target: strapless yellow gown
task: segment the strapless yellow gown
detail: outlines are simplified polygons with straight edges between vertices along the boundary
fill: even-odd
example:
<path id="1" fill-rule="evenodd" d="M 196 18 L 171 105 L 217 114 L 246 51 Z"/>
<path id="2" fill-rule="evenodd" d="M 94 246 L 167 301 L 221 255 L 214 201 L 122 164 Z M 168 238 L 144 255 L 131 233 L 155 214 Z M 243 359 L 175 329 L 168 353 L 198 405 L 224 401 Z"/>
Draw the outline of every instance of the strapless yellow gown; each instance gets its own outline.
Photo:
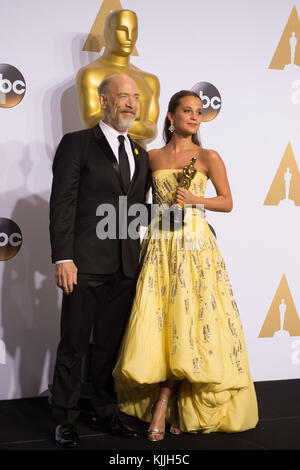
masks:
<path id="1" fill-rule="evenodd" d="M 150 225 L 141 246 L 141 269 L 136 288 L 136 293 L 127 327 L 119 353 L 119 357 L 113 373 L 120 411 L 147 422 L 151 422 L 151 406 L 158 397 L 159 383 L 169 379 L 179 380 L 177 395 L 172 394 L 169 401 L 166 419 L 171 425 L 175 418 L 174 410 L 177 403 L 180 427 L 184 432 L 200 431 L 207 433 L 218 431 L 227 432 L 243 431 L 255 427 L 258 420 L 257 400 L 253 383 L 249 370 L 245 340 L 239 314 L 223 259 L 219 251 L 216 241 L 205 219 L 201 218 L 201 229 L 192 233 L 194 246 L 190 244 L 191 234 L 185 233 L 187 227 L 166 233 L 159 228 L 154 235 L 149 235 Z M 174 200 L 182 170 L 165 169 L 153 171 L 153 203 L 170 205 Z M 204 174 L 197 172 L 189 190 L 197 196 L 204 196 L 207 180 Z M 193 220 L 196 208 L 187 208 L 188 220 Z"/>

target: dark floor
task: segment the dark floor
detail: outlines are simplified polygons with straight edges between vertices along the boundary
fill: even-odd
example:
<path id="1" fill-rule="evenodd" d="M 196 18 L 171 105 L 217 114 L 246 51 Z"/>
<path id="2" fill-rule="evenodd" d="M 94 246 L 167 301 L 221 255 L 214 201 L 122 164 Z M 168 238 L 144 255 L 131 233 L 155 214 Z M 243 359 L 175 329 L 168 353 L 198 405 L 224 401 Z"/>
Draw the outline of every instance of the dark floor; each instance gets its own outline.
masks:
<path id="1" fill-rule="evenodd" d="M 120 450 L 125 456 L 131 451 L 141 451 L 147 456 L 146 450 L 162 454 L 166 450 L 172 452 L 214 450 L 300 450 L 300 380 L 261 382 L 255 384 L 258 399 L 260 420 L 256 429 L 237 434 L 213 433 L 208 435 L 198 434 L 184 434 L 180 436 L 173 436 L 167 433 L 164 441 L 157 443 L 150 443 L 143 438 L 142 434 L 147 425 L 129 417 L 122 416 L 123 420 L 142 433 L 137 440 L 122 439 L 94 429 L 85 421 L 88 416 L 88 404 L 85 399 L 81 399 L 81 406 L 86 410 L 78 424 L 78 429 L 81 439 L 80 450 L 108 450 L 113 456 Z M 47 397 L 38 398 L 0 401 L 0 450 L 58 450 L 52 438 L 54 429 Z"/>

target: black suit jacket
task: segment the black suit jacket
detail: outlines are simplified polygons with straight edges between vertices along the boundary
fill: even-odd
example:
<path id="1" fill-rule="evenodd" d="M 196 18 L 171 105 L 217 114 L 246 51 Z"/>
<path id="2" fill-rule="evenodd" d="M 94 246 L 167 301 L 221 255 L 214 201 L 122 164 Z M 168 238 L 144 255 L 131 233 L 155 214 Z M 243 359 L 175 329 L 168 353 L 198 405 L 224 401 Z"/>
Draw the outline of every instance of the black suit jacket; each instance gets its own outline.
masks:
<path id="1" fill-rule="evenodd" d="M 120 239 L 119 234 L 119 196 L 126 196 L 121 186 L 118 163 L 109 144 L 98 124 L 93 128 L 66 134 L 62 139 L 56 152 L 53 164 L 53 180 L 50 201 L 50 236 L 52 252 L 52 262 L 67 259 L 73 259 L 79 273 L 111 274 L 122 268 L 125 275 L 131 278 L 136 278 L 138 274 L 138 262 L 140 246 L 140 240 L 128 238 Z M 135 160 L 135 171 L 127 195 L 128 207 L 135 203 L 144 204 L 151 174 L 149 166 L 148 153 L 141 147 L 130 139 Z M 105 203 L 112 204 L 116 211 L 116 238 L 99 239 L 96 232 L 97 225 L 101 219 L 106 218 L 106 212 L 103 216 L 96 215 L 98 206 Z M 129 224 L 133 217 L 128 217 Z"/>

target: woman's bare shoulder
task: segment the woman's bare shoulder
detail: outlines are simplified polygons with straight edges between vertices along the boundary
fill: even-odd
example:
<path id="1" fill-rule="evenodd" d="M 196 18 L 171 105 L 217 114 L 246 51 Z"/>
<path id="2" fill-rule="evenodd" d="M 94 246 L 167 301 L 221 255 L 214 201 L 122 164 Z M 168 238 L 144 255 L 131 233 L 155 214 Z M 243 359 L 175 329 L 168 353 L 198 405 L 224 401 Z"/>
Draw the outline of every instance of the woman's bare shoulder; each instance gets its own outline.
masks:
<path id="1" fill-rule="evenodd" d="M 204 163 L 209 167 L 211 164 L 216 163 L 221 163 L 222 161 L 222 159 L 217 151 L 212 149 L 206 149 L 202 148 L 201 156 Z"/>
<path id="2" fill-rule="evenodd" d="M 216 159 L 221 158 L 219 154 L 216 150 L 210 149 L 206 149 L 202 148 L 202 154 L 203 158 L 210 159 Z"/>
<path id="3" fill-rule="evenodd" d="M 166 147 L 163 147 L 158 149 L 154 149 L 148 150 L 149 157 L 150 156 L 154 156 L 163 152 L 165 148 Z"/>
<path id="4" fill-rule="evenodd" d="M 226 174 L 226 167 L 224 162 L 219 153 L 215 150 L 209 149 L 205 149 L 205 151 L 203 154 L 203 161 L 205 161 L 205 165 L 207 169 L 209 175 L 219 174 L 219 172 Z"/>
<path id="5" fill-rule="evenodd" d="M 156 149 L 148 150 L 149 160 L 151 167 L 155 167 L 158 160 L 161 160 L 161 156 L 165 153 L 164 149 L 166 148 L 165 147 L 158 149 Z"/>

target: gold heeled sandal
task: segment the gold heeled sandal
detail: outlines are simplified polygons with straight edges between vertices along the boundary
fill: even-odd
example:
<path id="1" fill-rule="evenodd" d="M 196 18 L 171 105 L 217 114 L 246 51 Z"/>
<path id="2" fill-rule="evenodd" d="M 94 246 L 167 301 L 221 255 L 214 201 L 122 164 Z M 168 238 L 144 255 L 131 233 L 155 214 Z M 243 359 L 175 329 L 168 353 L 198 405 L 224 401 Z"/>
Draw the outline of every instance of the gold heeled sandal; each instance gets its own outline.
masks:
<path id="1" fill-rule="evenodd" d="M 161 429 L 148 429 L 145 434 L 147 440 L 151 442 L 159 442 L 163 440 L 165 435 L 165 432 L 160 430 Z M 154 407 L 157 403 L 159 401 L 164 402 L 162 403 L 167 403 L 167 400 L 159 398 L 158 398 L 154 404 L 152 405 L 151 410 L 152 416 Z M 150 436 L 162 436 L 162 439 L 151 439 Z"/>
<path id="2" fill-rule="evenodd" d="M 181 435 L 182 433 L 182 432 L 179 425 L 178 418 L 178 409 L 176 404 L 176 416 L 175 423 L 173 423 L 170 427 L 169 432 L 173 435 Z"/>
<path id="3" fill-rule="evenodd" d="M 170 433 L 173 435 L 181 435 L 182 433 L 181 428 L 180 430 L 179 424 L 172 424 L 170 427 Z"/>

